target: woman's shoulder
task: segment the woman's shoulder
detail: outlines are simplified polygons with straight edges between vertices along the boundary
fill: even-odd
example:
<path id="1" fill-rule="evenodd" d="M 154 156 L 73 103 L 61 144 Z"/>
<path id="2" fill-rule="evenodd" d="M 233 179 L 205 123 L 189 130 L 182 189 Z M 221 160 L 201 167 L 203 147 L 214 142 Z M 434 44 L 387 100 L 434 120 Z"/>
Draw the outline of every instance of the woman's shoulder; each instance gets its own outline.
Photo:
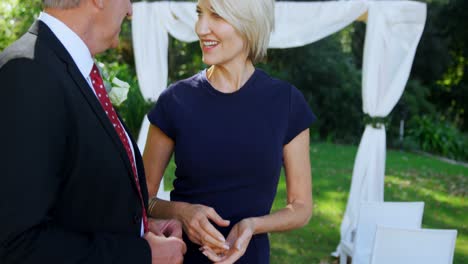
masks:
<path id="1" fill-rule="evenodd" d="M 196 87 L 200 85 L 203 81 L 203 71 L 201 71 L 192 76 L 184 79 L 179 80 L 175 82 L 170 85 L 169 86 L 167 90 L 171 89 L 174 90 L 182 89 L 190 87 Z"/>
<path id="2" fill-rule="evenodd" d="M 202 85 L 203 79 L 202 72 L 198 73 L 185 79 L 182 79 L 175 82 L 169 85 L 161 94 L 161 96 L 165 97 L 169 97 L 177 95 L 180 95 L 181 93 L 185 93 L 195 90 L 189 88 L 194 88 L 199 87 Z"/>
<path id="3" fill-rule="evenodd" d="M 280 79 L 276 77 L 272 76 L 262 69 L 260 68 L 256 68 L 257 79 L 258 81 L 258 85 L 263 87 L 266 89 L 277 92 L 289 93 L 293 90 L 297 90 L 297 88 L 293 85 L 287 81 Z"/>

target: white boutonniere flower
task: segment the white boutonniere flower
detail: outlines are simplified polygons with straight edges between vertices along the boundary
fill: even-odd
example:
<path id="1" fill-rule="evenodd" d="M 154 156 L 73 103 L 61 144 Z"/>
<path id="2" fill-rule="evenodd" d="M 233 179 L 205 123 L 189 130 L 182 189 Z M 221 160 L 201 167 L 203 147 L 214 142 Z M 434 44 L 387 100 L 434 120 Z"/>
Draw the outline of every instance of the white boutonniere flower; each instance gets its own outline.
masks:
<path id="1" fill-rule="evenodd" d="M 121 80 L 116 77 L 114 77 L 111 81 L 111 85 L 112 87 L 109 93 L 108 92 L 111 103 L 115 106 L 120 106 L 127 98 L 130 86 L 128 83 Z"/>
<path id="2" fill-rule="evenodd" d="M 115 73 L 111 75 L 111 71 L 108 66 L 101 62 L 96 62 L 99 69 L 103 78 L 104 84 L 105 87 L 111 102 L 113 106 L 117 107 L 121 105 L 127 98 L 130 87 L 128 83 L 121 80 L 115 77 Z M 110 76 L 114 75 L 114 77 Z"/>

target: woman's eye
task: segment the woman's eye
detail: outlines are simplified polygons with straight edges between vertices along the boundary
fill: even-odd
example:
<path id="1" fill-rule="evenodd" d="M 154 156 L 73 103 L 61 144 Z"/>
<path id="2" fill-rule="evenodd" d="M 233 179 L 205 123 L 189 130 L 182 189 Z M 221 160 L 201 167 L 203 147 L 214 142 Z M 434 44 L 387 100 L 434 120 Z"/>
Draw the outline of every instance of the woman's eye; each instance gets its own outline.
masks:
<path id="1" fill-rule="evenodd" d="M 213 17 L 221 19 L 223 19 L 220 15 L 216 13 L 212 13 Z"/>

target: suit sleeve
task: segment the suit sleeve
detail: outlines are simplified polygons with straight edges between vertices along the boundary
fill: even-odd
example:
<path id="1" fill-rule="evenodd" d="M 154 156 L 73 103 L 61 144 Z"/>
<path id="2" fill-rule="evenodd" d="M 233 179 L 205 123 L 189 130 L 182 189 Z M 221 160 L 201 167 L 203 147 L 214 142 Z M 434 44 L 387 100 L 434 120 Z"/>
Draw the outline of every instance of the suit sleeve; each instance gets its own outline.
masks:
<path id="1" fill-rule="evenodd" d="M 67 122 L 67 110 L 65 96 L 59 81 L 46 68 L 28 59 L 15 59 L 0 67 L 0 91 L 1 95 L 0 112 L 2 123 L 0 130 L 0 138 L 2 145 L 0 152 L 0 219 L 0 264 L 17 263 L 151 263 L 151 252 L 149 246 L 145 240 L 136 236 L 106 233 L 85 233 L 73 232 L 57 224 L 52 216 L 66 173 L 68 135 L 72 133 L 71 122 Z"/>

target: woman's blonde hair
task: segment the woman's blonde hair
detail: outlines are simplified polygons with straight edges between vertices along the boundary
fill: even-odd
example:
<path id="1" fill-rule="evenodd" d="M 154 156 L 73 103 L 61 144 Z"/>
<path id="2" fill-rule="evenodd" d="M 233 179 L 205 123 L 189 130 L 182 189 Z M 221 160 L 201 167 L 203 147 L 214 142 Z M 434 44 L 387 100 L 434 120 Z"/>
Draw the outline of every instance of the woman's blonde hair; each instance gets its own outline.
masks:
<path id="1" fill-rule="evenodd" d="M 256 63 L 263 60 L 266 56 L 271 34 L 274 28 L 274 0 L 210 0 L 211 5 L 215 12 L 223 18 L 235 28 L 245 38 L 249 52 L 249 58 L 254 63 Z"/>

